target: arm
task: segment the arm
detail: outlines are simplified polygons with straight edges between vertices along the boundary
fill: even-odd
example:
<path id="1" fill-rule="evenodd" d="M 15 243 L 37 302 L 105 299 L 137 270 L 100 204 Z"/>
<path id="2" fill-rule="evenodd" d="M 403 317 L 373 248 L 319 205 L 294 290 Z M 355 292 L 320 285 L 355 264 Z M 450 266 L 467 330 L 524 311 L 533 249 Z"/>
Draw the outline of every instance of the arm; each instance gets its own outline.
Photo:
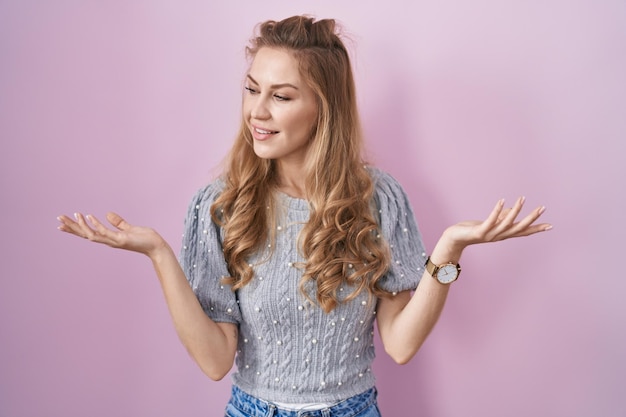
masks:
<path id="1" fill-rule="evenodd" d="M 421 280 L 413 296 L 407 291 L 401 292 L 394 297 L 381 299 L 378 306 L 377 317 L 379 332 L 387 353 L 397 362 L 401 364 L 407 363 L 417 352 L 438 320 L 445 303 L 450 286 L 441 284 L 425 271 Z M 518 222 L 515 222 L 524 204 L 524 198 L 519 198 L 512 208 L 505 210 L 501 199 L 485 221 L 470 221 L 457 224 L 445 230 L 431 254 L 431 258 L 436 265 L 450 262 L 457 263 L 466 247 L 475 244 L 500 241 L 511 238 L 526 236 L 552 229 L 550 224 L 534 224 L 545 210 L 544 206 L 537 208 Z"/>
<path id="2" fill-rule="evenodd" d="M 59 230 L 113 247 L 142 253 L 150 258 L 159 279 L 176 331 L 183 344 L 205 374 L 215 380 L 221 379 L 229 372 L 233 365 L 237 344 L 237 325 L 230 323 L 216 323 L 206 315 L 192 290 L 180 265 L 172 249 L 162 237 L 153 229 L 130 225 L 117 214 L 109 213 L 106 218 L 117 230 L 110 230 L 94 217 L 75 214 L 76 221 L 66 216 L 59 216 L 60 225 Z"/>

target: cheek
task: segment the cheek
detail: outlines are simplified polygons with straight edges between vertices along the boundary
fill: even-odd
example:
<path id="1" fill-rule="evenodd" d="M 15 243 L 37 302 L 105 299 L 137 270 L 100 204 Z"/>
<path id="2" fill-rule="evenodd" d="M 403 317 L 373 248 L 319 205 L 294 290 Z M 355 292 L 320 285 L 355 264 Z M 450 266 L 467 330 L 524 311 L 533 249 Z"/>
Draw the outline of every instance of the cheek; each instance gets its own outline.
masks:
<path id="1" fill-rule="evenodd" d="M 289 114 L 288 117 L 292 126 L 297 127 L 301 131 L 305 131 L 309 132 L 316 129 L 318 116 L 316 107 L 312 109 L 309 107 L 301 107 L 296 111 Z"/>
<path id="2" fill-rule="evenodd" d="M 312 139 L 317 129 L 316 119 L 312 119 L 309 117 L 303 116 L 299 118 L 297 123 L 294 123 L 294 128 L 298 129 L 299 135 L 304 137 L 308 140 Z"/>
<path id="3" fill-rule="evenodd" d="M 242 100 L 242 108 L 241 106 L 243 117 L 247 120 L 249 117 L 251 110 L 250 101 L 244 97 Z"/>
<path id="4" fill-rule="evenodd" d="M 311 138 L 317 132 L 318 122 L 318 114 L 316 110 L 314 113 L 309 113 L 308 116 L 308 121 L 307 125 L 309 126 L 308 131 L 310 132 Z"/>

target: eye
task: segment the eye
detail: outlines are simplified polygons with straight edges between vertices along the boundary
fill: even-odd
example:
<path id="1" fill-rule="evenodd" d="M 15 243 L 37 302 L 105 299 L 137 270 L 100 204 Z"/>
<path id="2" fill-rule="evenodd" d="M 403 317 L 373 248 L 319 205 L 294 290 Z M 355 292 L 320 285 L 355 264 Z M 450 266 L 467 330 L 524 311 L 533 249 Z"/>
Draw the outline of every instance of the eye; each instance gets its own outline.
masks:
<path id="1" fill-rule="evenodd" d="M 283 95 L 274 94 L 274 97 L 279 101 L 287 101 L 292 100 L 288 97 L 282 96 Z"/>
<path id="2" fill-rule="evenodd" d="M 254 89 L 248 86 L 243 87 L 246 89 L 249 94 L 257 94 L 258 92 Z"/>

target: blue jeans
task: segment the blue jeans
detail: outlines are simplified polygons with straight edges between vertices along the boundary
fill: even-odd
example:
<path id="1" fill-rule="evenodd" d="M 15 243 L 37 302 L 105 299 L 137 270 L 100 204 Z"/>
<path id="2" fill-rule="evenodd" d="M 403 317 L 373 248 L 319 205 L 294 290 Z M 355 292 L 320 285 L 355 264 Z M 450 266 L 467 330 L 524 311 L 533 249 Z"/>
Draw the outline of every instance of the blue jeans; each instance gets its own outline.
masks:
<path id="1" fill-rule="evenodd" d="M 295 411 L 282 409 L 270 402 L 265 401 L 252 396 L 244 392 L 237 387 L 233 385 L 231 399 L 227 405 L 225 413 L 225 417 L 381 417 L 377 404 L 377 390 L 373 388 L 361 394 L 352 397 L 340 402 L 329 408 L 312 411 Z"/>

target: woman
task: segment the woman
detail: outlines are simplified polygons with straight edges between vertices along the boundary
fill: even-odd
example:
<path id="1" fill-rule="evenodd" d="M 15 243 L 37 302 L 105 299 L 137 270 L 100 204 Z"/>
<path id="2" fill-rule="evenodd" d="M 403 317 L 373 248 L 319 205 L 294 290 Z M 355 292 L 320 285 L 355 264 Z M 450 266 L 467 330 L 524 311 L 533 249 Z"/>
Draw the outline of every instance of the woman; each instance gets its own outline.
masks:
<path id="1" fill-rule="evenodd" d="M 224 377 L 236 363 L 232 396 L 226 410 L 226 416 L 379 416 L 374 379 L 370 367 L 374 357 L 372 324 L 376 321 L 385 350 L 398 363 L 407 363 L 417 352 L 438 319 L 450 287 L 460 272 L 458 262 L 466 246 L 528 235 L 551 229 L 551 225 L 536 222 L 545 209 L 540 207 L 518 220 L 525 199 L 519 198 L 510 209 L 499 200 L 486 220 L 459 223 L 446 229 L 428 257 L 405 192 L 392 177 L 362 161 L 362 141 L 350 60 L 334 21 L 295 16 L 284 20 L 264 22 L 247 50 L 251 63 L 244 84 L 242 123 L 223 176 L 196 193 L 188 209 L 181 259 L 155 230 L 131 225 L 112 212 L 106 216 L 115 229 L 109 229 L 93 216 L 59 217 L 60 230 L 109 246 L 143 253 L 152 260 L 180 339 L 202 370 L 215 381 Z"/>

